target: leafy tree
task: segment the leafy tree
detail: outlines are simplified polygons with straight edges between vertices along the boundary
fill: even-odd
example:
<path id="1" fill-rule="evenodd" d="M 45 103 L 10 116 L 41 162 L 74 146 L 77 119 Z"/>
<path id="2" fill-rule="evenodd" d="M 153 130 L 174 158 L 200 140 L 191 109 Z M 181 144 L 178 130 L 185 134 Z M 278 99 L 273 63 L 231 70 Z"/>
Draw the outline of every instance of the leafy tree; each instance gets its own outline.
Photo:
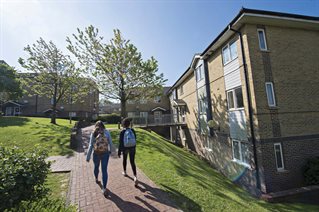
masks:
<path id="1" fill-rule="evenodd" d="M 118 29 L 114 30 L 114 36 L 109 43 L 103 43 L 103 37 L 99 36 L 97 27 L 96 29 L 91 25 L 83 31 L 77 29 L 78 35 L 72 34 L 76 42 L 72 42 L 68 36 L 66 41 L 70 44 L 66 47 L 73 53 L 80 63 L 83 69 L 87 71 L 86 73 L 91 75 L 94 80 L 97 84 L 102 95 L 110 99 L 116 100 L 121 102 L 121 116 L 126 117 L 126 101 L 137 99 L 141 97 L 146 98 L 150 98 L 161 94 L 163 85 L 166 80 L 163 78 L 163 74 L 157 75 L 158 68 L 157 61 L 152 57 L 144 61 L 141 54 L 133 44 L 131 44 L 129 40 L 125 40 Z"/>
<path id="2" fill-rule="evenodd" d="M 19 62 L 26 70 L 33 72 L 23 79 L 25 84 L 29 86 L 33 92 L 41 96 L 45 96 L 51 100 L 52 110 L 51 119 L 51 123 L 56 124 L 56 118 L 57 104 L 61 101 L 67 102 L 67 99 L 71 96 L 74 101 L 80 100 L 92 85 L 91 81 L 81 78 L 79 70 L 75 68 L 75 65 L 69 56 L 63 54 L 51 40 L 48 44 L 41 37 L 34 45 L 25 47 L 24 49 L 29 55 L 26 61 L 25 59 L 19 58 Z M 76 87 L 76 93 L 74 90 Z M 86 83 L 82 82 L 86 81 Z"/>
<path id="3" fill-rule="evenodd" d="M 19 82 L 18 76 L 15 70 L 3 61 L 0 61 L 0 101 L 16 100 L 22 96 L 23 92 L 20 81 Z"/>

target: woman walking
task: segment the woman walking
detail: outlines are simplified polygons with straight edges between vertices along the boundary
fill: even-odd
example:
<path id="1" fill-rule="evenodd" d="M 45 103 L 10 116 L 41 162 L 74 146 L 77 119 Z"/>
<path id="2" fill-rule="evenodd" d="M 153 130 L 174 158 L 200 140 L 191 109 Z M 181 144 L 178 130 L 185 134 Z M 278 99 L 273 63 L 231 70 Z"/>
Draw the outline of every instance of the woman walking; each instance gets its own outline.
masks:
<path id="1" fill-rule="evenodd" d="M 106 194 L 106 188 L 107 184 L 108 176 L 107 168 L 110 154 L 111 154 L 112 144 L 112 140 L 110 134 L 110 133 L 105 127 L 102 121 L 97 121 L 95 125 L 95 130 L 91 133 L 90 140 L 87 157 L 86 156 L 86 161 L 89 162 L 93 150 L 94 173 L 96 183 L 99 183 L 98 179 L 99 171 L 99 167 L 101 163 L 102 173 L 102 192 L 105 196 Z"/>
<path id="2" fill-rule="evenodd" d="M 130 162 L 134 176 L 134 181 L 135 187 L 138 183 L 137 178 L 136 167 L 135 163 L 136 143 L 136 134 L 134 129 L 130 128 L 129 129 L 130 123 L 130 119 L 127 118 L 123 120 L 122 125 L 124 129 L 121 131 L 119 140 L 120 146 L 119 144 L 118 156 L 120 157 L 122 152 L 123 154 L 123 170 L 122 175 L 127 176 L 126 168 L 127 162 L 127 157 L 129 154 Z"/>

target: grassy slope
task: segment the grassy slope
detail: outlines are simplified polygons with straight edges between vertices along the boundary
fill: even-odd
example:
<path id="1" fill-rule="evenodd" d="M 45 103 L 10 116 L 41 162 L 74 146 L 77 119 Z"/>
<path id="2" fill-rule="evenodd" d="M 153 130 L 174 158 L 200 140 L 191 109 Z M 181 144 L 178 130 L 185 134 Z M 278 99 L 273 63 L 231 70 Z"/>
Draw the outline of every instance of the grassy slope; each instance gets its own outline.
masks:
<path id="1" fill-rule="evenodd" d="M 48 150 L 50 155 L 72 155 L 73 151 L 69 148 L 70 140 L 70 130 L 72 126 L 70 125 L 68 120 L 60 119 L 57 120 L 57 125 L 50 124 L 50 119 L 46 118 L 17 117 L 0 117 L 0 145 L 5 146 L 11 146 L 15 145 L 27 150 L 32 149 L 36 146 L 42 147 Z"/>
<path id="2" fill-rule="evenodd" d="M 252 197 L 245 191 L 235 185 L 209 166 L 208 164 L 197 157 L 182 149 L 166 141 L 156 134 L 137 129 L 138 144 L 136 156 L 137 165 L 145 174 L 170 195 L 181 209 L 185 211 L 276 211 L 319 211 L 318 207 L 310 205 L 298 204 L 273 204 L 258 200 Z M 115 144 L 118 139 L 118 132 L 114 131 L 112 135 Z"/>
<path id="3" fill-rule="evenodd" d="M 47 178 L 46 181 L 46 187 L 50 189 L 51 190 L 50 195 L 52 198 L 56 199 L 61 198 L 65 199 L 67 194 L 69 181 L 70 173 L 50 173 Z"/>

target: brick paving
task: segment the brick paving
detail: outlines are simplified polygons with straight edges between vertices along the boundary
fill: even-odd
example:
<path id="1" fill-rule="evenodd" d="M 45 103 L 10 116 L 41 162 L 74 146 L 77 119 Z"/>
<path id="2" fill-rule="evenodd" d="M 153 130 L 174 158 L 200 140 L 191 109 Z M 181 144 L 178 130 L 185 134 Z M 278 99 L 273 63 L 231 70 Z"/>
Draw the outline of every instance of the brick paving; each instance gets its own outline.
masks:
<path id="1" fill-rule="evenodd" d="M 73 169 L 74 165 L 74 156 L 51 156 L 45 161 L 51 161 L 51 166 L 50 168 L 52 173 L 59 172 L 69 172 Z"/>
<path id="2" fill-rule="evenodd" d="M 109 192 L 107 197 L 104 196 L 101 191 L 100 185 L 95 183 L 95 179 L 93 173 L 93 163 L 92 158 L 89 163 L 85 161 L 89 137 L 92 127 L 88 127 L 83 129 L 82 128 L 81 136 L 83 145 L 79 147 L 74 158 L 74 166 L 71 172 L 70 187 L 69 186 L 68 198 L 71 204 L 77 205 L 80 211 L 133 211 L 179 211 L 169 198 L 166 193 L 160 189 L 138 169 L 137 170 L 139 185 L 135 188 L 133 181 L 131 168 L 128 160 L 127 169 L 129 177 L 125 177 L 121 174 L 122 170 L 122 158 L 117 158 L 117 151 L 114 150 L 110 158 L 108 166 L 108 183 L 107 188 Z M 101 172 L 99 175 L 99 180 L 101 180 Z"/>

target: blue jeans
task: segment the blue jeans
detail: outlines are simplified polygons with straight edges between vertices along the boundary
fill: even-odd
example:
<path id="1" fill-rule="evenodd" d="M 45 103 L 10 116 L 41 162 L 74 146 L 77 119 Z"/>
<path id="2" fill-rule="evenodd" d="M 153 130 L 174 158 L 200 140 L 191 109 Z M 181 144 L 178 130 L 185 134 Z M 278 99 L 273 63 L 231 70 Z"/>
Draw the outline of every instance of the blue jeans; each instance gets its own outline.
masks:
<path id="1" fill-rule="evenodd" d="M 93 153 L 94 170 L 94 174 L 96 179 L 98 178 L 99 170 L 100 163 L 101 163 L 102 171 L 102 180 L 103 188 L 105 189 L 107 184 L 108 176 L 107 169 L 109 158 L 109 153 L 105 153 L 100 155 Z"/>

